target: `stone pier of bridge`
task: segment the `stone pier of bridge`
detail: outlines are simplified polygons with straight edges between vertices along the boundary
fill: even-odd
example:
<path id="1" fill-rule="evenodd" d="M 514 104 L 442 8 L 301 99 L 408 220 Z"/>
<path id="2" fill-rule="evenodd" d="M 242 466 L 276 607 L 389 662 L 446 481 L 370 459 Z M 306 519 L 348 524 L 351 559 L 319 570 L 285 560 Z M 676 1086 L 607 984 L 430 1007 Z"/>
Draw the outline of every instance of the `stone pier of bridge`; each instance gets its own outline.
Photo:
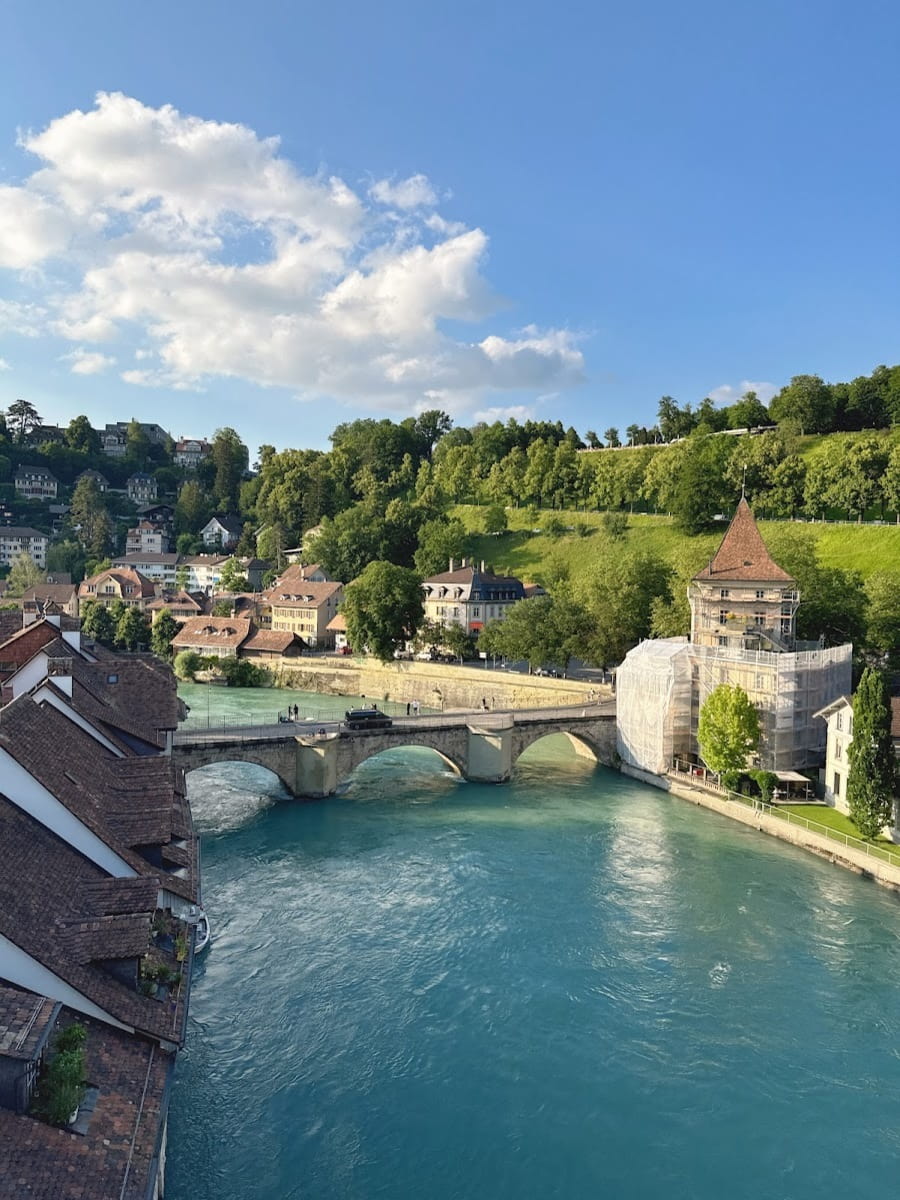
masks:
<path id="1" fill-rule="evenodd" d="M 432 719 L 395 724 L 388 729 L 301 734 L 276 729 L 269 736 L 251 731 L 192 735 L 188 732 L 177 734 L 172 756 L 187 772 L 216 762 L 239 761 L 254 763 L 274 772 L 292 796 L 314 798 L 332 796 L 362 762 L 386 750 L 412 746 L 425 747 L 437 752 L 453 771 L 472 782 L 501 783 L 508 780 L 521 753 L 536 741 L 551 734 L 566 734 L 575 753 L 608 765 L 615 761 L 615 715 L 610 706 L 574 711 L 557 710 L 552 714 L 536 712 L 447 719 L 446 724 Z"/>

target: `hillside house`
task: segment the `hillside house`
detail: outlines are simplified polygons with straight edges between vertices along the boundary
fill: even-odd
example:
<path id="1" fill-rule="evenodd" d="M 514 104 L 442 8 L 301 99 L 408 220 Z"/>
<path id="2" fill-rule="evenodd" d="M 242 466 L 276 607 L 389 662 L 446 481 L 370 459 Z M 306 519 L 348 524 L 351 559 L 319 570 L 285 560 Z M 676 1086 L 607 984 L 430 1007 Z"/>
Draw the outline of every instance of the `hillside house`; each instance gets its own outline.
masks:
<path id="1" fill-rule="evenodd" d="M 76 487 L 84 479 L 92 479 L 96 484 L 98 492 L 105 493 L 109 490 L 109 482 L 103 474 L 93 469 L 86 469 L 76 477 L 74 483 Z"/>
<path id="2" fill-rule="evenodd" d="M 850 696 L 842 695 L 813 715 L 825 721 L 827 729 L 825 766 L 821 773 L 826 803 L 845 813 L 850 813 L 847 798 L 847 780 L 849 772 L 848 750 L 853 738 L 853 702 Z M 892 697 L 891 702 L 891 731 L 895 752 L 900 758 L 900 697 Z M 900 828 L 900 812 L 895 811 L 894 825 Z"/>
<path id="3" fill-rule="evenodd" d="M 271 612 L 271 630 L 296 634 L 309 648 L 332 648 L 334 644 L 334 633 L 327 628 L 335 616 L 343 598 L 343 584 L 336 582 L 316 583 L 304 580 L 288 579 L 287 583 L 278 580 L 263 596 Z"/>
<path id="4" fill-rule="evenodd" d="M 522 581 L 514 577 L 499 576 L 485 569 L 485 564 L 463 563 L 458 567 L 450 560 L 450 569 L 422 581 L 425 618 L 439 625 L 459 625 L 468 632 L 478 633 L 488 621 L 503 619 L 511 606 L 525 598 L 525 589 Z"/>
<path id="5" fill-rule="evenodd" d="M 139 555 L 143 553 L 151 553 L 162 554 L 168 551 L 168 537 L 162 529 L 149 521 L 142 520 L 135 526 L 127 530 L 126 539 L 126 555 Z"/>
<path id="6" fill-rule="evenodd" d="M 112 567 L 84 580 L 78 587 L 79 606 L 88 600 L 95 601 L 107 608 L 118 600 L 129 607 L 137 607 L 142 613 L 156 596 L 156 585 L 138 571 L 128 568 L 118 568 Z"/>
<path id="7" fill-rule="evenodd" d="M 42 570 L 46 565 L 46 556 L 49 539 L 46 535 L 30 527 L 14 526 L 0 526 L 0 565 L 8 566 L 21 554 L 27 554 Z"/>
<path id="8" fill-rule="evenodd" d="M 242 533 L 243 525 L 239 517 L 232 515 L 214 515 L 200 531 L 200 537 L 204 545 L 210 548 L 230 549 L 237 545 Z"/>
<path id="9" fill-rule="evenodd" d="M 157 499 L 158 487 L 156 479 L 150 475 L 138 472 L 129 477 L 126 484 L 128 498 L 137 504 L 149 504 Z"/>
<path id="10" fill-rule="evenodd" d="M 188 470 L 194 470 L 208 457 L 211 450 L 211 444 L 203 439 L 182 438 L 176 442 L 173 457 L 176 465 Z"/>
<path id="11" fill-rule="evenodd" d="M 17 493 L 24 498 L 40 500 L 55 500 L 58 492 L 58 479 L 45 467 L 24 465 L 17 468 L 14 477 L 14 486 Z"/>

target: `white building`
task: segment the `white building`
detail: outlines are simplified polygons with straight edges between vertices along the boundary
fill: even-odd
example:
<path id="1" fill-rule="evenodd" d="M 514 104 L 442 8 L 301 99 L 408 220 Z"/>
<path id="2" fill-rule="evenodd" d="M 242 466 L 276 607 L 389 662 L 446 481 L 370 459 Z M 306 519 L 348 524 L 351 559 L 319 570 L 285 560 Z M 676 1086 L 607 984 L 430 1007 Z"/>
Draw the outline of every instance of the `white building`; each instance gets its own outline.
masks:
<path id="1" fill-rule="evenodd" d="M 16 492 L 27 499 L 56 499 L 58 490 L 58 482 L 55 476 L 46 468 L 37 466 L 20 466 L 17 470 L 14 477 L 14 484 Z"/>
<path id="2" fill-rule="evenodd" d="M 823 774 L 824 796 L 826 802 L 842 812 L 849 813 L 847 797 L 847 781 L 849 773 L 849 747 L 853 739 L 853 709 L 852 698 L 848 695 L 842 695 L 814 715 L 824 720 L 827 728 L 826 758 Z M 892 697 L 891 702 L 891 731 L 895 750 L 900 756 L 900 697 Z M 895 814 L 895 826 L 900 818 Z"/>
<path id="3" fill-rule="evenodd" d="M 209 455 L 211 447 L 207 440 L 201 439 L 181 438 L 176 444 L 173 457 L 175 464 L 189 470 L 195 469 Z"/>
<path id="4" fill-rule="evenodd" d="M 48 540 L 47 536 L 30 527 L 0 526 L 0 565 L 8 566 L 22 553 L 27 554 L 39 568 L 45 568 Z"/>
<path id="5" fill-rule="evenodd" d="M 464 560 L 458 568 L 451 559 L 448 570 L 424 580 L 422 585 L 425 617 L 439 625 L 458 624 L 468 632 L 477 633 L 489 621 L 503 619 L 511 606 L 525 598 L 525 589 L 521 580 L 513 577 L 501 577 L 486 569 L 484 562 L 477 566 Z"/>
<path id="6" fill-rule="evenodd" d="M 113 560 L 112 567 L 135 570 L 145 577 L 155 582 L 171 588 L 175 588 L 179 556 L 175 553 L 144 551 L 118 556 Z"/>
<path id="7" fill-rule="evenodd" d="M 229 549 L 236 545 L 240 539 L 243 527 L 239 518 L 235 516 L 218 515 L 212 517 L 200 531 L 200 536 L 204 545 L 210 548 Z"/>

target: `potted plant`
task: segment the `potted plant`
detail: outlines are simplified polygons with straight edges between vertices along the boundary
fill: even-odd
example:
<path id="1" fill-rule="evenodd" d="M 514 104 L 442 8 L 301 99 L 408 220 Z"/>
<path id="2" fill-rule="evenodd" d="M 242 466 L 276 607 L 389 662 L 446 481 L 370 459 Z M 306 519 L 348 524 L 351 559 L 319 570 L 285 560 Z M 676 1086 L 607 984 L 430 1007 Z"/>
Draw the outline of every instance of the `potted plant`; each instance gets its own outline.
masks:
<path id="1" fill-rule="evenodd" d="M 58 1125 L 72 1124 L 77 1119 L 78 1111 L 86 1091 L 86 1057 L 84 1047 L 86 1036 L 86 1027 L 76 1023 L 68 1027 L 55 1036 L 53 1047 L 54 1053 L 41 1078 L 35 1108 L 37 1113 L 51 1123 Z"/>

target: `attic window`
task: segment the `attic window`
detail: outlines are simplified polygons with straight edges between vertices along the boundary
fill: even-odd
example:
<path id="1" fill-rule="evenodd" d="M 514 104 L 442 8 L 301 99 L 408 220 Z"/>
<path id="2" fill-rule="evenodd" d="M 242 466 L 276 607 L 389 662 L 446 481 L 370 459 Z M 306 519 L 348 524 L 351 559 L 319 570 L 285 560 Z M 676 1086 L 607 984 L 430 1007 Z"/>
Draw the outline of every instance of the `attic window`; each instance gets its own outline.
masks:
<path id="1" fill-rule="evenodd" d="M 118 673 L 112 673 L 107 675 L 107 684 L 114 684 L 118 682 Z"/>

